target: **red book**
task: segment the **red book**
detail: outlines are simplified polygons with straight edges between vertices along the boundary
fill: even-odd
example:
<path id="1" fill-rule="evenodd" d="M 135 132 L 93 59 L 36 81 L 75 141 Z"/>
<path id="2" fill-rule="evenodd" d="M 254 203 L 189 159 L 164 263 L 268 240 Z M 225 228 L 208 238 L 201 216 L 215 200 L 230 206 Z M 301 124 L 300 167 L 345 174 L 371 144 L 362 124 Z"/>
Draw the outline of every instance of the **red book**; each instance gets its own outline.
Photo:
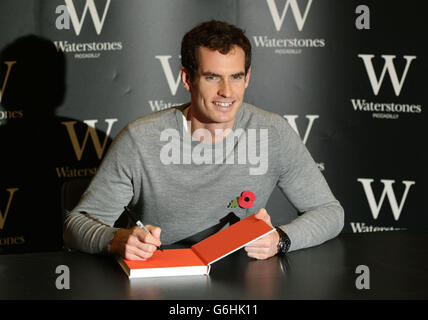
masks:
<path id="1" fill-rule="evenodd" d="M 256 240 L 276 230 L 267 224 L 263 220 L 255 219 L 254 214 L 222 230 L 187 249 L 167 249 L 163 251 L 157 250 L 152 257 L 144 261 L 138 260 L 129 260 L 118 258 L 119 263 L 129 278 L 169 276 L 190 275 L 209 275 L 211 264 L 234 252 Z"/>

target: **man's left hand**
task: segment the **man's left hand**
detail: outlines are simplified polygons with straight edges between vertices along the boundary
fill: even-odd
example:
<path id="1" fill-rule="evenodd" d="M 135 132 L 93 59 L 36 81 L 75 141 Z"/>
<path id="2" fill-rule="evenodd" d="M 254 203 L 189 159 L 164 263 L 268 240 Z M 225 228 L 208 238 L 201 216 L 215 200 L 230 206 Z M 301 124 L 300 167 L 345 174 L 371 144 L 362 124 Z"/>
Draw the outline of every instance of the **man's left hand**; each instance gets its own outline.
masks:
<path id="1" fill-rule="evenodd" d="M 244 248 L 245 249 L 249 257 L 255 258 L 260 260 L 267 259 L 275 255 L 278 251 L 279 235 L 277 231 L 275 231 L 253 242 Z M 264 220 L 268 225 L 272 226 L 270 217 L 266 209 L 262 208 L 254 215 L 258 219 Z"/>

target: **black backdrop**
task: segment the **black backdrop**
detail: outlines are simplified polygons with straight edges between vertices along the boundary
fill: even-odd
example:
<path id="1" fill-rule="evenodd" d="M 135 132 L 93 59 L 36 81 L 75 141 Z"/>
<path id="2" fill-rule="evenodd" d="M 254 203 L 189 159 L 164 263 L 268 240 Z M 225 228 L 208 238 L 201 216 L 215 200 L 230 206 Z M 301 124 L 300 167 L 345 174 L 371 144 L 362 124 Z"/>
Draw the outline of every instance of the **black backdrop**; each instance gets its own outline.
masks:
<path id="1" fill-rule="evenodd" d="M 180 41 L 185 32 L 198 23 L 210 19 L 224 20 L 242 27 L 253 44 L 252 76 L 245 101 L 284 116 L 299 134 L 327 179 L 334 193 L 344 206 L 346 214 L 344 232 L 361 232 L 428 227 L 425 199 L 426 190 L 426 116 L 424 110 L 427 100 L 425 78 L 427 71 L 427 47 L 425 39 L 428 25 L 424 1 L 284 0 L 174 0 L 1 0 L 0 5 L 0 142 L 0 253 L 52 250 L 61 247 L 61 187 L 70 179 L 83 179 L 92 177 L 112 139 L 126 123 L 137 117 L 189 101 L 189 96 L 179 83 Z M 297 213 L 279 191 L 275 189 L 267 208 L 275 224 L 289 222 Z M 355 10 L 365 4 L 366 12 Z"/>

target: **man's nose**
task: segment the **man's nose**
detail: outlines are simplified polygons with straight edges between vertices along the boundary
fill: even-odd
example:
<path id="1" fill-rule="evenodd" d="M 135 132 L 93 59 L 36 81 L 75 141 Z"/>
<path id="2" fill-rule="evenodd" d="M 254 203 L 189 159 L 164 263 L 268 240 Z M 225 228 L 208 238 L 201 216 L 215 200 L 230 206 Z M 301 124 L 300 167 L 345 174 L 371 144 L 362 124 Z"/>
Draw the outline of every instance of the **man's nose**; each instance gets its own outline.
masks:
<path id="1" fill-rule="evenodd" d="M 230 97 L 232 93 L 231 88 L 231 86 L 229 82 L 230 81 L 224 80 L 222 81 L 221 81 L 218 92 L 219 95 L 223 97 Z"/>

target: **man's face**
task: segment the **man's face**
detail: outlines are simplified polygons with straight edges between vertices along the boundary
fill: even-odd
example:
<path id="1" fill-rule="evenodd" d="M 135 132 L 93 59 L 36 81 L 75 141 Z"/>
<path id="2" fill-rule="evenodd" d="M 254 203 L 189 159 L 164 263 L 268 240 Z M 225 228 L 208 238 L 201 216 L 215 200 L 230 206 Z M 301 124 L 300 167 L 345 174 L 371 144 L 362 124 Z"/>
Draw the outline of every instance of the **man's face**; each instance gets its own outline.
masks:
<path id="1" fill-rule="evenodd" d="M 245 75 L 245 53 L 242 48 L 235 46 L 227 54 L 223 55 L 218 51 L 203 47 L 198 48 L 198 59 L 199 65 L 193 79 L 190 79 L 188 72 L 183 68 L 182 77 L 184 86 L 191 94 L 192 115 L 200 121 L 204 123 L 215 123 L 233 126 L 233 124 L 236 114 L 243 102 L 244 94 L 249 82 L 250 74 L 250 69 Z"/>

